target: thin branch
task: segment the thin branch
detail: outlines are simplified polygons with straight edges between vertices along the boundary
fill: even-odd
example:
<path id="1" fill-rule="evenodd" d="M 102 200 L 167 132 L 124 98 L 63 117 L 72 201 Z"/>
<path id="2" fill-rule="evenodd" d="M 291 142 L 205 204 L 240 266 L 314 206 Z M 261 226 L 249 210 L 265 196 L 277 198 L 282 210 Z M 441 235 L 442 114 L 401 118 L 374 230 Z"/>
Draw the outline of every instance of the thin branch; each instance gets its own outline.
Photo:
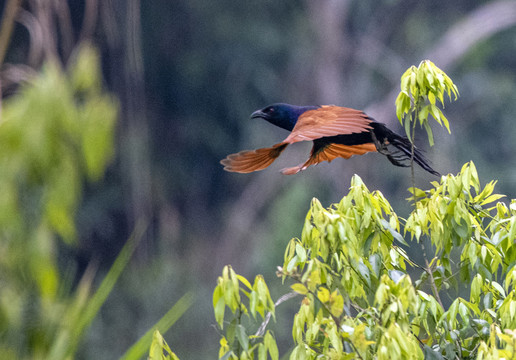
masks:
<path id="1" fill-rule="evenodd" d="M 434 296 L 440 305 L 443 310 L 444 308 L 443 304 L 442 302 L 435 282 L 435 278 L 433 276 L 433 272 L 428 262 L 425 248 L 423 242 L 420 242 L 426 267 L 425 271 L 428 273 L 432 290 L 432 292 Z"/>
<path id="2" fill-rule="evenodd" d="M 268 324 L 271 318 L 272 314 L 272 312 L 268 312 L 264 320 L 260 326 L 255 334 L 255 336 L 260 337 L 264 335 L 266 327 Z M 282 296 L 274 303 L 274 307 L 276 307 L 282 303 L 300 295 L 299 293 L 293 291 Z"/>
<path id="3" fill-rule="evenodd" d="M 416 123 L 418 118 L 419 102 L 419 94 L 415 94 L 417 95 L 416 99 L 418 99 L 414 104 L 415 108 L 415 112 L 414 114 L 411 132 L 411 159 L 410 158 L 411 176 L 412 188 L 414 203 L 414 207 L 417 211 L 417 202 L 415 182 L 414 158 L 415 154 L 415 131 Z"/>

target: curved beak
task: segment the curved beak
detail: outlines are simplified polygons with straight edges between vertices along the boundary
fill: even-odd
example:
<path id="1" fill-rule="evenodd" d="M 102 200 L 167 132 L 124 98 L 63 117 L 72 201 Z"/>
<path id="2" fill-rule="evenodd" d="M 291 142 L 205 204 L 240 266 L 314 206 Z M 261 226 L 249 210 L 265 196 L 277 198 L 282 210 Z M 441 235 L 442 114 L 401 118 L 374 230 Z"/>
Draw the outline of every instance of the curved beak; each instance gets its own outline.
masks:
<path id="1" fill-rule="evenodd" d="M 265 119 L 267 116 L 262 110 L 258 110 L 252 113 L 250 118 L 253 119 L 257 118 L 261 118 Z"/>

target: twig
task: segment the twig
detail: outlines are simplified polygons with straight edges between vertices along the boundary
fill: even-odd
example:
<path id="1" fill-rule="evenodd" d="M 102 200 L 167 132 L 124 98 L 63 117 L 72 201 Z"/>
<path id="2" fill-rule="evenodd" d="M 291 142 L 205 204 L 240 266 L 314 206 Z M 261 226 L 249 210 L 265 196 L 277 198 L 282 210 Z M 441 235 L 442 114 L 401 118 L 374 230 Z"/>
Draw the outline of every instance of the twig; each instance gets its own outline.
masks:
<path id="1" fill-rule="evenodd" d="M 411 173 L 412 189 L 415 209 L 417 210 L 417 202 L 415 182 L 414 160 L 415 154 L 415 131 L 416 123 L 418 118 L 419 106 L 419 91 L 417 91 L 414 100 L 414 105 L 415 109 L 412 126 L 411 133 L 411 140 L 410 138 L 411 146 Z"/>
<path id="2" fill-rule="evenodd" d="M 432 270 L 427 259 L 426 251 L 423 243 L 421 241 L 420 244 L 423 252 L 423 256 L 425 261 L 426 268 L 425 270 L 429 275 L 432 291 L 434 295 L 441 307 L 441 308 L 445 309 L 440 298 L 439 292 L 435 283 L 435 279 L 434 279 Z"/>
<path id="3" fill-rule="evenodd" d="M 416 93 L 414 103 L 415 110 L 414 115 L 411 134 L 411 170 L 412 190 L 415 210 L 417 210 L 417 202 L 415 182 L 414 166 L 415 146 L 414 137 L 415 139 L 415 128 L 418 117 L 419 103 L 418 99 L 420 94 Z M 426 268 L 425 270 L 429 275 L 430 280 L 433 294 L 442 308 L 444 309 L 433 275 L 432 270 L 429 265 L 424 245 L 421 241 L 420 244 L 423 252 L 423 256 L 425 261 Z"/>
<path id="4" fill-rule="evenodd" d="M 260 326 L 255 334 L 255 336 L 260 337 L 264 335 L 266 326 L 267 326 L 269 322 L 272 315 L 272 312 L 268 312 L 264 320 Z M 276 301 L 274 305 L 275 307 L 286 301 L 287 301 L 301 294 L 298 293 L 293 291 L 282 296 Z"/>

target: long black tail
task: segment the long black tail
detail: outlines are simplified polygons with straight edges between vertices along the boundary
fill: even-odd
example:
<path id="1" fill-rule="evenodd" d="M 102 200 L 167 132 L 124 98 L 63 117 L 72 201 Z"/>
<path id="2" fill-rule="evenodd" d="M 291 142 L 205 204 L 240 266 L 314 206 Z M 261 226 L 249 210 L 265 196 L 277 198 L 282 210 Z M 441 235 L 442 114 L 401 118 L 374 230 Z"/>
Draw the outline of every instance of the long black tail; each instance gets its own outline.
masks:
<path id="1" fill-rule="evenodd" d="M 408 138 L 397 134 L 388 129 L 384 124 L 378 123 L 374 123 L 374 134 L 379 142 L 377 145 L 378 151 L 386 155 L 392 164 L 403 167 L 409 167 L 412 156 L 412 145 Z M 414 147 L 414 161 L 425 170 L 433 175 L 440 176 L 440 174 L 431 167 L 421 151 Z M 386 146 L 391 145 L 395 147 L 396 151 L 392 152 Z"/>

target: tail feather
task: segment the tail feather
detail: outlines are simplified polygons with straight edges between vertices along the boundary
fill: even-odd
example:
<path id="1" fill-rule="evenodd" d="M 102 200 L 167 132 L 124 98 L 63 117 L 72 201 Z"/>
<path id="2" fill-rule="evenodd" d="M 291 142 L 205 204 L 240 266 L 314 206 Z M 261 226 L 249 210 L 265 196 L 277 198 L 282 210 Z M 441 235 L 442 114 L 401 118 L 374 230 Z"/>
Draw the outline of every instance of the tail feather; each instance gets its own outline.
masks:
<path id="1" fill-rule="evenodd" d="M 388 156 L 389 160 L 395 165 L 402 166 L 410 166 L 410 163 L 403 163 L 403 161 L 410 161 L 413 155 L 413 160 L 422 168 L 433 175 L 440 176 L 440 174 L 431 167 L 428 160 L 424 156 L 420 150 L 414 147 L 412 151 L 412 143 L 405 137 L 400 136 L 392 132 L 387 138 L 390 143 L 400 152 L 390 157 Z"/>
<path id="2" fill-rule="evenodd" d="M 220 162 L 224 166 L 224 170 L 232 172 L 245 173 L 263 170 L 273 163 L 276 159 L 287 146 L 287 143 L 280 143 L 268 148 L 263 148 L 255 150 L 250 150 L 242 151 L 238 153 L 229 155 Z"/>
<path id="3" fill-rule="evenodd" d="M 406 167 L 410 166 L 410 161 L 413 157 L 414 162 L 418 164 L 422 168 L 433 175 L 440 176 L 440 174 L 431 167 L 428 161 L 420 150 L 416 148 L 412 149 L 412 144 L 408 139 L 393 132 L 380 123 L 375 123 L 374 134 L 378 141 L 375 140 L 377 147 L 380 147 L 378 151 L 386 155 L 391 163 L 397 166 Z M 386 150 L 384 145 L 392 145 L 397 151 L 393 152 Z"/>

